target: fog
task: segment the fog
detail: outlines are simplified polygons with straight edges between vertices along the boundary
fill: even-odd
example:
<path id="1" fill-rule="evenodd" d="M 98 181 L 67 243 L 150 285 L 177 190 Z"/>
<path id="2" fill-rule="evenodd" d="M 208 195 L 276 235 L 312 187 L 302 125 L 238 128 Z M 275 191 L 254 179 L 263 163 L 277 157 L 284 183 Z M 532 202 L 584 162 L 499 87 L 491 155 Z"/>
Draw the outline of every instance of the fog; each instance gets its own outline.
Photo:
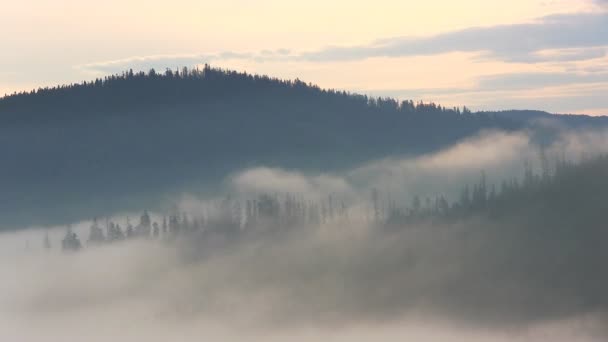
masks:
<path id="1" fill-rule="evenodd" d="M 551 226 L 531 231 L 529 226 L 515 224 L 519 220 L 497 221 L 474 217 L 455 222 L 424 222 L 398 230 L 383 230 L 368 221 L 370 189 L 379 189 L 391 197 L 407 201 L 414 195 L 424 196 L 442 193 L 452 196 L 466 183 L 478 179 L 482 171 L 491 176 L 490 183 L 521 175 L 523 162 L 539 160 L 534 138 L 528 134 L 487 132 L 434 154 L 421 157 L 379 160 L 339 174 L 314 174 L 271 168 L 248 169 L 226 177 L 226 193 L 241 199 L 257 193 L 296 193 L 307 198 L 321 199 L 330 195 L 347 200 L 352 212 L 348 220 L 332 220 L 318 226 L 306 226 L 276 234 L 251 234 L 230 243 L 218 237 L 204 242 L 186 236 L 170 242 L 155 240 L 130 240 L 108 245 L 87 247 L 77 253 L 61 253 L 59 246 L 65 227 L 34 227 L 0 236 L 0 341 L 198 341 L 202 340 L 241 341 L 261 340 L 292 341 L 326 340 L 341 341 L 409 340 L 426 341 L 604 341 L 608 335 L 606 327 L 608 310 L 606 252 L 584 248 L 592 242 L 588 236 L 546 235 Z M 565 133 L 545 147 L 545 154 L 575 159 L 604 152 L 606 133 Z M 185 193 L 179 198 L 167 199 L 167 209 L 213 217 L 212 196 L 206 198 Z M 84 239 L 90 222 L 74 222 L 73 228 Z M 45 232 L 49 233 L 53 248 L 46 250 L 41 246 Z M 117 213 L 113 219 L 124 220 L 139 213 Z M 157 222 L 165 213 L 152 213 Z"/>
<path id="2" fill-rule="evenodd" d="M 316 339 L 371 341 L 380 338 L 410 338 L 422 341 L 599 341 L 605 338 L 605 311 L 586 308 L 584 303 L 577 303 L 577 293 L 551 288 L 550 275 L 525 274 L 542 270 L 536 262 L 530 263 L 514 254 L 524 252 L 503 241 L 499 232 L 471 223 L 446 229 L 423 227 L 389 235 L 377 234 L 364 227 L 326 227 L 317 231 L 248 241 L 203 258 L 191 258 L 185 240 L 174 246 L 145 240 L 87 249 L 75 255 L 31 250 L 2 258 L 1 308 L 0 317 L 2 339 L 18 341 L 107 341 L 158 341 L 175 338 L 186 341 L 204 338 L 227 340 L 288 340 L 301 341 Z"/>
<path id="3" fill-rule="evenodd" d="M 553 168 L 556 160 L 561 159 L 575 162 L 579 160 L 608 152 L 608 130 L 571 130 L 548 127 L 545 129 L 556 132 L 551 138 L 544 137 L 537 131 L 520 131 L 508 133 L 500 131 L 484 131 L 477 135 L 435 153 L 412 157 L 396 157 L 373 161 L 356 168 L 339 173 L 310 174 L 292 170 L 260 167 L 246 170 L 228 177 L 226 187 L 231 194 L 253 194 L 262 192 L 277 193 L 293 193 L 302 194 L 312 198 L 322 198 L 332 194 L 339 197 L 347 198 L 354 202 L 368 202 L 371 190 L 377 189 L 394 199 L 409 200 L 416 195 L 422 197 L 443 194 L 449 197 L 457 196 L 465 184 L 471 184 L 478 180 L 483 172 L 488 178 L 489 183 L 497 184 L 504 179 L 520 178 L 524 171 L 524 164 L 528 162 L 536 172 L 540 172 L 542 156 L 547 159 L 549 168 Z M 189 207 L 188 200 L 192 198 L 186 194 L 182 199 L 172 198 L 183 206 Z M 554 125 L 553 123 L 539 122 L 540 127 Z M 538 140 L 548 140 L 543 142 L 541 147 Z"/>

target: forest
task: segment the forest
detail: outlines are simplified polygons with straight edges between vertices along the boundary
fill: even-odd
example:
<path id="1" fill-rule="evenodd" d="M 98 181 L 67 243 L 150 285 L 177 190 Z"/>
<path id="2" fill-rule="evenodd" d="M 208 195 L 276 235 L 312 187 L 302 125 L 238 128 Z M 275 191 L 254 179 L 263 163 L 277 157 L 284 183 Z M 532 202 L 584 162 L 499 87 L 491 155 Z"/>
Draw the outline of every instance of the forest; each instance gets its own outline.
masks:
<path id="1" fill-rule="evenodd" d="M 280 234 L 294 230 L 336 225 L 344 229 L 361 221 L 375 229 L 386 232 L 420 226 L 447 226 L 479 219 L 491 225 L 502 224 L 505 230 L 512 229 L 523 231 L 528 230 L 527 237 L 540 236 L 549 236 L 553 239 L 561 239 L 560 234 L 570 234 L 578 239 L 580 244 L 597 252 L 604 250 L 601 246 L 608 238 L 604 216 L 606 195 L 608 191 L 608 155 L 585 157 L 576 163 L 557 156 L 551 160 L 541 152 L 536 173 L 530 161 L 523 162 L 523 171 L 521 176 L 503 180 L 498 184 L 488 184 L 486 172 L 481 170 L 478 182 L 464 185 L 458 197 L 452 200 L 446 195 L 438 195 L 433 198 L 414 195 L 411 203 L 399 203 L 389 194 L 373 189 L 361 207 L 354 199 L 344 199 L 331 194 L 319 200 L 312 200 L 300 193 L 261 193 L 251 199 L 228 195 L 208 203 L 205 211 L 193 214 L 185 212 L 162 216 L 162 221 L 153 221 L 146 210 L 134 226 L 128 217 L 123 229 L 119 222 L 93 220 L 86 241 L 86 246 L 93 246 L 135 238 L 156 239 L 168 242 L 184 237 L 191 241 L 202 241 L 220 236 L 228 241 L 246 241 L 255 235 Z M 63 250 L 77 250 L 85 245 L 69 226 L 61 245 Z M 46 234 L 43 246 L 49 250 L 53 244 Z"/>
<path id="2" fill-rule="evenodd" d="M 134 209 L 153 208 L 162 194 L 184 191 L 213 192 L 228 173 L 260 165 L 316 172 L 331 172 L 343 170 L 386 157 L 419 155 L 436 151 L 486 130 L 515 131 L 532 129 L 541 143 L 547 143 L 563 129 L 600 129 L 608 124 L 608 119 L 583 116 L 554 115 L 536 111 L 472 112 L 467 108 L 446 108 L 437 104 L 374 97 L 319 87 L 299 80 L 286 80 L 214 68 L 208 65 L 199 69 L 190 69 L 123 73 L 80 83 L 16 93 L 0 98 L 0 153 L 12 157 L 0 171 L 0 214 L 4 219 L 4 230 L 25 225 L 68 222 L 127 208 Z M 553 125 L 537 124 L 548 121 L 556 121 Z"/>
<path id="3" fill-rule="evenodd" d="M 457 317 L 464 322 L 505 328 L 526 326 L 587 315 L 599 315 L 600 322 L 608 307 L 606 261 L 608 257 L 605 200 L 608 189 L 608 155 L 582 156 L 576 161 L 541 152 L 536 160 L 522 160 L 520 174 L 499 181 L 481 169 L 475 182 L 462 185 L 458 195 L 439 194 L 434 197 L 412 195 L 411 202 L 399 202 L 393 194 L 373 189 L 362 199 L 344 198 L 333 194 L 314 199 L 298 193 L 262 193 L 247 197 L 227 195 L 205 202 L 205 206 L 192 211 L 144 212 L 137 221 L 122 217 L 94 219 L 77 231 L 68 226 L 61 234 L 37 231 L 37 240 L 27 252 L 62 259 L 53 272 L 67 263 L 75 265 L 82 258 L 84 265 L 93 262 L 119 269 L 116 263 L 165 272 L 178 272 L 194 283 L 184 302 L 168 304 L 191 309 L 182 315 L 221 315 L 237 294 L 241 310 L 247 311 L 248 301 L 264 296 L 264 290 L 279 291 L 285 298 L 268 306 L 271 312 L 255 313 L 256 319 L 308 320 L 337 323 L 354 318 L 389 320 L 422 307 L 436 317 Z M 169 300 L 174 285 L 169 283 L 163 295 Z M 215 276 L 223 280 L 220 287 L 214 282 Z M 151 285 L 138 282 L 142 290 Z"/>

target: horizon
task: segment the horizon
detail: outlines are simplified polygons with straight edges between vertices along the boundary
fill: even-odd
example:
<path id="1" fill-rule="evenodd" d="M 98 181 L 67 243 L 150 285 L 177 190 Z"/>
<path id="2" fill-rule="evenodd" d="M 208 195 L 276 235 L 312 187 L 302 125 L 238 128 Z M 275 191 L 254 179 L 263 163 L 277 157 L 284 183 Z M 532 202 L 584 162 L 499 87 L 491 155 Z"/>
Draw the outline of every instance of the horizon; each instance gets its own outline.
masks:
<path id="1" fill-rule="evenodd" d="M 28 3 L 10 2 L 0 14 L 0 35 L 5 53 L 0 56 L 0 94 L 4 94 L 105 76 L 125 70 L 146 71 L 154 66 L 157 70 L 208 63 L 224 68 L 274 76 L 284 79 L 305 79 L 324 88 L 341 89 L 377 96 L 440 103 L 448 107 L 465 105 L 476 111 L 491 110 L 532 109 L 550 112 L 595 115 L 608 113 L 608 101 L 604 95 L 608 87 L 608 9 L 606 0 L 518 0 L 509 2 L 468 0 L 452 3 L 436 0 L 423 2 L 385 0 L 374 3 L 337 1 L 327 4 L 319 0 L 298 4 L 266 0 L 254 3 L 244 0 L 226 2 L 179 0 L 169 7 L 141 0 L 119 5 L 116 0 L 94 5 L 64 0 L 57 2 L 36 0 Z"/>
<path id="2" fill-rule="evenodd" d="M 285 82 L 301 81 L 308 86 L 318 86 L 323 91 L 329 91 L 346 92 L 352 95 L 363 95 L 372 98 L 395 99 L 400 105 L 402 101 L 414 101 L 414 103 L 420 103 L 429 104 L 434 103 L 445 108 L 465 108 L 472 109 L 466 104 L 460 104 L 452 106 L 447 106 L 441 103 L 420 100 L 416 101 L 410 98 L 401 98 L 390 96 L 373 95 L 372 93 L 359 92 L 348 89 L 333 88 L 321 87 L 312 81 L 308 81 L 297 78 L 291 79 L 277 77 L 270 75 L 255 73 L 251 73 L 247 71 L 240 71 L 232 69 L 218 67 L 205 63 L 199 63 L 194 67 L 187 70 L 199 70 L 201 66 L 207 66 L 214 70 L 233 71 L 246 75 L 268 77 L 274 80 Z M 91 83 L 97 80 L 102 80 L 109 77 L 120 77 L 125 75 L 131 71 L 137 75 L 142 73 L 147 76 L 151 70 L 154 69 L 158 76 L 165 77 L 164 70 L 157 70 L 154 68 L 150 68 L 152 69 L 135 71 L 133 69 L 125 70 L 92 79 L 81 80 L 76 82 L 71 83 L 57 84 L 49 86 L 33 88 L 29 90 L 16 91 L 12 93 L 6 93 L 0 97 L 0 101 L 16 95 L 37 93 L 40 90 L 77 86 Z M 495 109 L 473 110 L 473 112 L 505 112 L 528 111 L 536 111 L 556 115 L 581 115 L 599 117 L 604 117 L 608 116 L 608 112 L 605 114 L 601 113 L 597 114 L 581 113 L 550 112 L 541 109 L 531 108 L 520 109 L 508 108 Z M 165 70 L 171 70 L 178 73 L 189 66 L 179 66 L 174 69 L 166 68 Z"/>

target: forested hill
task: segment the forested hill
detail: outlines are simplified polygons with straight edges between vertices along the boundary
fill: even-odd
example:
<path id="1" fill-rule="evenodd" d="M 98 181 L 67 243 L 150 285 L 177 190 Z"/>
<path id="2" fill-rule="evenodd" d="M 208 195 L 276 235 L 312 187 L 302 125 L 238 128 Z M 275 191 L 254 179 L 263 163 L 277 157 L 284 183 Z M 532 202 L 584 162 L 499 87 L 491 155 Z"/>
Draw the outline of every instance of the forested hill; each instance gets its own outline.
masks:
<path id="1" fill-rule="evenodd" d="M 444 147 L 484 129 L 517 130 L 526 124 L 526 111 L 510 117 L 509 112 L 493 113 L 473 113 L 466 109 L 447 109 L 435 104 L 416 104 L 410 101 L 397 102 L 393 99 L 380 99 L 333 90 L 326 90 L 297 80 L 290 81 L 211 68 L 206 65 L 205 69 L 140 73 L 129 72 L 79 84 L 49 88 L 6 96 L 0 99 L 0 152 L 3 162 L 0 174 L 0 216 L 5 224 L 16 225 L 44 222 L 59 222 L 105 211 L 128 209 L 131 203 L 146 204 L 144 198 L 153 202 L 158 194 L 214 184 L 231 172 L 256 165 L 327 171 L 351 167 L 369 160 L 394 155 L 423 153 Z"/>

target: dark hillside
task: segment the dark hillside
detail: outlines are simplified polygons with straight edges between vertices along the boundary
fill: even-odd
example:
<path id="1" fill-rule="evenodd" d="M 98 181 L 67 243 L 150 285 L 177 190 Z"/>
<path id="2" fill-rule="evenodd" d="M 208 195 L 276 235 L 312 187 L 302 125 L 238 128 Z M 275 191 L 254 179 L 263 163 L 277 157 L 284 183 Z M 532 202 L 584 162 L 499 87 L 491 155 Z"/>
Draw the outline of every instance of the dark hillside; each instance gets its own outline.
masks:
<path id="1" fill-rule="evenodd" d="M 8 226 L 78 219 L 70 213 L 83 215 L 129 208 L 132 202 L 150 204 L 162 193 L 211 187 L 228 174 L 246 167 L 261 165 L 308 170 L 332 171 L 350 167 L 371 160 L 393 155 L 418 154 L 436 150 L 485 129 L 518 130 L 526 124 L 523 120 L 496 113 L 472 113 L 467 109 L 447 109 L 435 104 L 415 104 L 411 101 L 398 102 L 393 99 L 380 99 L 333 90 L 326 90 L 310 84 L 205 67 L 201 70 L 192 70 L 140 73 L 129 72 L 89 82 L 10 95 L 0 99 L 0 155 L 3 161 L 0 173 L 0 215 Z"/>

